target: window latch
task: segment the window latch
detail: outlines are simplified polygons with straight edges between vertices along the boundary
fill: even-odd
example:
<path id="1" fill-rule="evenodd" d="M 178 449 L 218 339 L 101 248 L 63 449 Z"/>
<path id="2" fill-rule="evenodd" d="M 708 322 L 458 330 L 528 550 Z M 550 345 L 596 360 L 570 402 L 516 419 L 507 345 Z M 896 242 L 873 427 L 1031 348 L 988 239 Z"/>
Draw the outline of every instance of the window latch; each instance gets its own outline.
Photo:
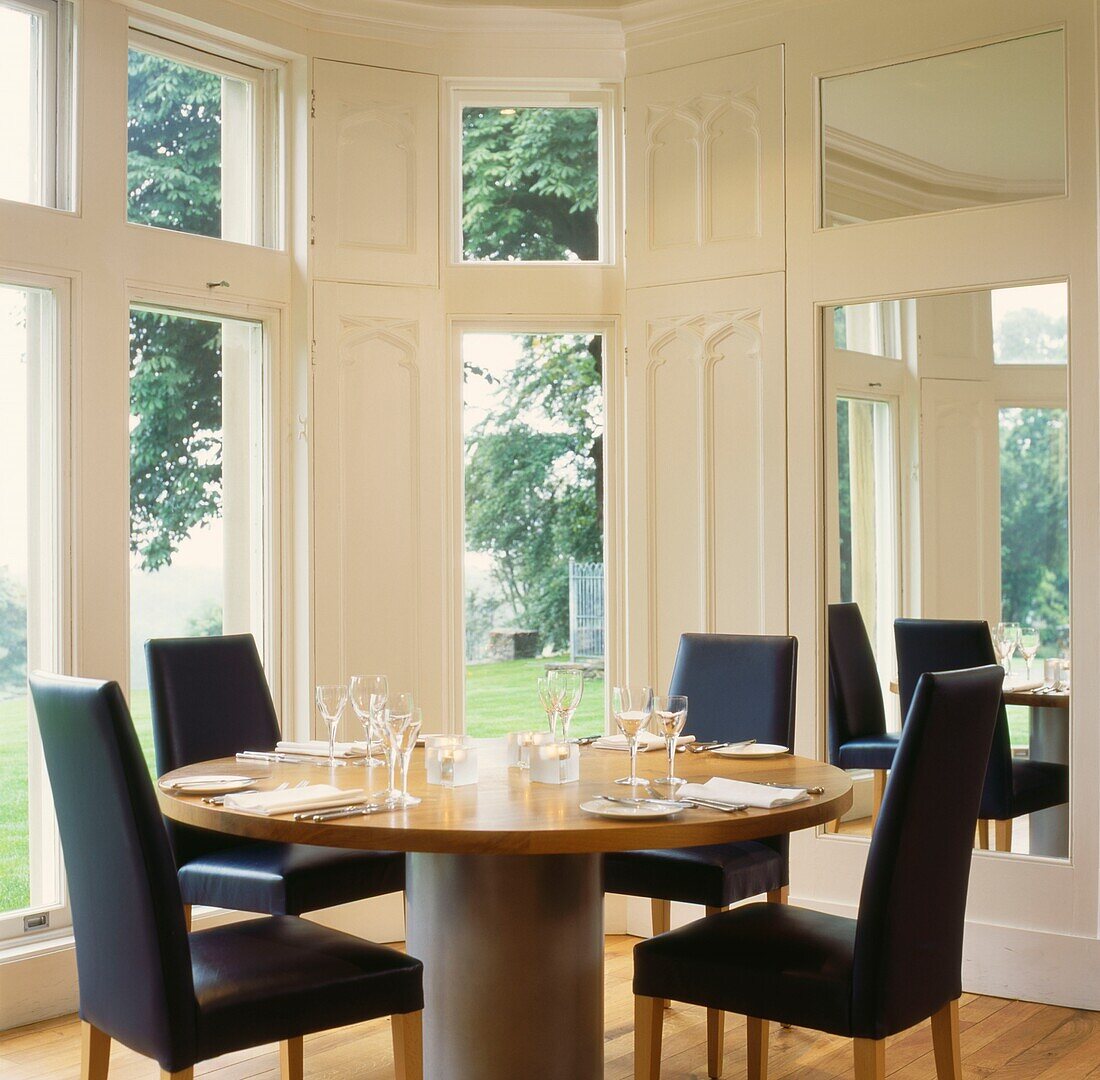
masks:
<path id="1" fill-rule="evenodd" d="M 223 279 L 218 281 L 206 281 L 206 287 L 211 290 L 219 288 L 229 288 L 230 284 L 227 280 Z"/>

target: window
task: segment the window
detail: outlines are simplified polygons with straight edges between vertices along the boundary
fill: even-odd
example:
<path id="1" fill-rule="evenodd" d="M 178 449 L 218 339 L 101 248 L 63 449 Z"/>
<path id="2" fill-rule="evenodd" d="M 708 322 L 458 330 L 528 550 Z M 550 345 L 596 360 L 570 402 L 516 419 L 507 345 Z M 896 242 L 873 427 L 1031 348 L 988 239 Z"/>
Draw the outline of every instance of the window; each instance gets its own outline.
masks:
<path id="1" fill-rule="evenodd" d="M 275 243 L 275 200 L 274 191 L 277 125 L 274 121 L 274 72 L 217 56 L 149 34 L 132 31 L 128 67 L 128 218 L 130 222 L 250 244 Z"/>
<path id="2" fill-rule="evenodd" d="M 605 91 L 491 92 L 456 87 L 454 94 L 456 134 L 455 249 L 458 261 L 500 263 L 587 263 L 610 261 L 607 224 L 610 186 L 607 164 L 610 159 L 607 114 L 611 96 Z"/>
<path id="3" fill-rule="evenodd" d="M 153 761 L 144 643 L 147 638 L 253 632 L 263 650 L 265 557 L 264 485 L 264 335 L 262 322 L 138 306 L 131 310 L 130 524 L 131 708 L 147 759 Z"/>
<path id="4" fill-rule="evenodd" d="M 998 365 L 1068 365 L 1068 290 L 1065 282 L 1048 284 L 1025 286 L 992 290 L 990 295 L 993 332 L 994 363 Z"/>
<path id="5" fill-rule="evenodd" d="M 586 669 L 584 696 L 572 727 L 577 733 L 602 734 L 604 713 L 604 445 L 603 336 L 586 334 L 465 333 L 463 340 L 465 463 L 465 549 L 466 733 L 485 738 L 529 725 L 537 707 L 536 680 L 552 664 L 580 664 Z"/>
<path id="6" fill-rule="evenodd" d="M 901 301 L 879 301 L 873 303 L 838 306 L 833 309 L 833 332 L 835 348 L 886 358 L 900 360 L 902 356 Z"/>
<path id="7" fill-rule="evenodd" d="M 5 151 L 0 156 L 0 198 L 66 209 L 71 207 L 71 77 L 72 5 L 62 0 L 0 0 L 0 136 Z"/>
<path id="8" fill-rule="evenodd" d="M 66 593 L 60 507 L 62 385 L 59 370 L 57 301 L 53 290 L 0 282 L 0 454 L 5 465 L 0 471 L 0 496 L 5 512 L 0 517 L 0 937 L 16 936 L 24 932 L 22 912 L 46 913 L 63 903 L 60 852 L 26 679 L 28 671 L 38 668 L 65 670 L 67 662 L 63 626 Z"/>

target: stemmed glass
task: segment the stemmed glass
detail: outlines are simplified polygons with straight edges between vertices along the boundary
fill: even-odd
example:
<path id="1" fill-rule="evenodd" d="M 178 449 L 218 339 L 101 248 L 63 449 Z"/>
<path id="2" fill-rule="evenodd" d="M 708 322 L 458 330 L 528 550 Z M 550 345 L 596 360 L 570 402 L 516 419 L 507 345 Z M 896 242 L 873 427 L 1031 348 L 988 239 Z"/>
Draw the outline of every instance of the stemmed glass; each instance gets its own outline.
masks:
<path id="1" fill-rule="evenodd" d="M 568 740 L 570 726 L 582 699 L 584 686 L 583 672 L 575 669 L 566 669 L 556 673 L 558 677 L 558 684 L 560 688 L 560 699 L 558 714 L 562 741 Z"/>
<path id="2" fill-rule="evenodd" d="M 348 698 L 348 688 L 346 684 L 321 684 L 316 687 L 316 704 L 329 730 L 329 767 L 335 767 L 335 745 L 338 726 Z"/>
<path id="3" fill-rule="evenodd" d="M 349 699 L 363 729 L 368 755 L 364 763 L 368 767 L 381 766 L 384 762 L 373 756 L 373 746 L 376 728 L 388 698 L 388 684 L 386 676 L 376 675 L 353 675 L 349 682 Z"/>
<path id="4" fill-rule="evenodd" d="M 1020 629 L 1019 624 L 1010 622 L 1002 622 L 998 624 L 994 639 L 994 645 L 998 658 L 1005 670 L 1006 676 L 1010 673 L 1012 657 L 1016 649 L 1020 635 Z"/>
<path id="5" fill-rule="evenodd" d="M 413 806 L 421 802 L 419 798 L 408 794 L 408 771 L 412 753 L 416 745 L 422 724 L 421 711 L 411 705 L 411 695 L 397 695 L 407 698 L 409 703 L 409 712 L 404 715 L 386 709 L 383 714 L 383 725 L 389 761 L 390 785 L 385 797 L 396 806 L 400 808 Z M 397 788 L 396 775 L 398 764 L 401 769 L 401 786 Z"/>
<path id="6" fill-rule="evenodd" d="M 1032 664 L 1040 647 L 1041 641 L 1039 630 L 1029 626 L 1025 626 L 1020 629 L 1018 644 L 1020 652 L 1024 658 L 1026 667 L 1026 679 L 1030 682 Z"/>
<path id="7" fill-rule="evenodd" d="M 615 686 L 612 692 L 612 711 L 619 730 L 626 738 L 630 755 L 630 777 L 617 779 L 616 783 L 637 786 L 640 782 L 637 776 L 637 755 L 638 741 L 642 730 L 648 725 L 653 709 L 653 693 L 650 687 L 623 687 Z"/>
<path id="8" fill-rule="evenodd" d="M 549 672 L 547 676 L 538 678 L 537 683 L 539 699 L 546 714 L 550 734 L 556 737 L 556 732 L 558 717 L 562 702 L 562 693 L 556 672 Z"/>
<path id="9" fill-rule="evenodd" d="M 678 738 L 685 725 L 688 707 L 688 697 L 683 695 L 656 696 L 654 703 L 654 715 L 656 719 L 657 733 L 665 737 L 668 762 L 668 775 L 660 779 L 660 783 L 673 787 L 683 781 L 675 776 L 675 760 Z"/>

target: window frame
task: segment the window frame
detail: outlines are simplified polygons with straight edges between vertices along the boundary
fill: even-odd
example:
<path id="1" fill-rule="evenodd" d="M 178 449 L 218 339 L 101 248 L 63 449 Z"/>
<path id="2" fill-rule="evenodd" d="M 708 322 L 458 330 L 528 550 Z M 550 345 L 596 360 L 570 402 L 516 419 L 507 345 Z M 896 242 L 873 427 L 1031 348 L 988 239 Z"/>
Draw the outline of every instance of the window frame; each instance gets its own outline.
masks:
<path id="1" fill-rule="evenodd" d="M 170 26 L 142 20 L 131 22 L 127 38 L 127 49 L 155 55 L 208 73 L 244 82 L 251 88 L 249 169 L 252 174 L 251 190 L 252 206 L 247 222 L 248 240 L 222 236 L 200 238 L 273 250 L 284 250 L 286 242 L 285 193 L 283 177 L 285 173 L 285 133 L 283 94 L 285 83 L 285 65 L 275 59 L 231 48 L 227 43 L 184 33 Z M 130 220 L 128 193 L 125 225 L 188 236 L 199 234 Z"/>
<path id="2" fill-rule="evenodd" d="M 444 212 L 447 258 L 449 267 L 568 268 L 605 268 L 616 265 L 618 258 L 613 222 L 617 220 L 615 161 L 615 89 L 603 83 L 573 80 L 535 80 L 519 83 L 509 80 L 455 80 L 446 81 L 448 106 L 445 112 L 446 180 L 448 195 Z M 463 235 L 462 112 L 470 107 L 507 108 L 588 108 L 597 111 L 599 190 L 597 217 L 599 236 L 599 259 L 573 262 L 562 260 L 468 260 L 463 257 Z"/>
<path id="3" fill-rule="evenodd" d="M 74 643 L 73 554 L 75 549 L 72 504 L 77 482 L 73 449 L 76 444 L 73 381 L 74 277 L 23 270 L 14 266 L 0 265 L 0 283 L 6 286 L 47 291 L 53 295 L 53 343 L 49 373 L 49 421 L 53 430 L 45 432 L 53 447 L 48 513 L 52 520 L 53 547 L 45 571 L 51 578 L 43 591 L 54 594 L 49 607 L 53 625 L 48 628 L 51 639 L 51 666 L 64 674 L 75 671 Z M 72 918 L 62 852 L 38 728 L 33 718 L 33 706 L 28 702 L 28 827 L 31 845 L 39 844 L 37 860 L 29 848 L 31 871 L 37 862 L 43 867 L 40 872 L 54 876 L 57 883 L 57 904 L 34 904 L 0 914 L 0 950 L 69 934 Z M 46 927 L 28 929 L 24 920 L 45 914 L 48 920 Z M 41 487 L 28 487 L 28 503 L 37 495 L 42 508 Z M 39 387 L 39 403 L 47 400 L 45 388 Z M 35 662 L 28 654 L 28 669 Z"/>

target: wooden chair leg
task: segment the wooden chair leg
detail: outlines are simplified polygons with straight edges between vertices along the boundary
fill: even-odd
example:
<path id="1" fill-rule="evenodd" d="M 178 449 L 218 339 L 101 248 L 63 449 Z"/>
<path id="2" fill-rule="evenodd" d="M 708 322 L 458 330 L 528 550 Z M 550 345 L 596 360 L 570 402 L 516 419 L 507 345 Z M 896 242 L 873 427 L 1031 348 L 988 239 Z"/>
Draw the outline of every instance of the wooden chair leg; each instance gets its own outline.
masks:
<path id="1" fill-rule="evenodd" d="M 194 1080 L 194 1072 L 193 1067 L 182 1070 L 173 1072 L 161 1069 L 160 1074 L 161 1080 Z"/>
<path id="2" fill-rule="evenodd" d="M 777 889 L 768 891 L 766 895 L 767 903 L 788 904 L 789 900 L 789 886 L 783 886 Z"/>
<path id="3" fill-rule="evenodd" d="M 183 910 L 185 926 L 189 933 L 192 929 L 192 905 L 183 905 Z"/>
<path id="4" fill-rule="evenodd" d="M 873 770 L 872 806 L 871 823 L 873 831 L 877 821 L 883 799 L 888 773 L 884 770 Z"/>
<path id="5" fill-rule="evenodd" d="M 962 1080 L 961 1053 L 959 1023 L 959 1004 L 957 999 L 950 1002 L 932 1016 L 931 1021 L 935 1061 L 938 1080 Z"/>
<path id="6" fill-rule="evenodd" d="M 663 1032 L 663 1006 L 660 999 L 636 995 L 635 1000 L 634 1064 L 634 1080 L 660 1080 L 662 1038 Z"/>
<path id="7" fill-rule="evenodd" d="M 747 1043 L 747 1074 L 748 1080 L 767 1080 L 768 1064 L 769 1021 L 751 1017 L 746 1017 Z"/>
<path id="8" fill-rule="evenodd" d="M 412 1013 L 391 1015 L 391 1022 L 395 1074 L 396 1080 L 423 1080 L 423 1051 L 422 1012 L 418 1011 Z"/>
<path id="9" fill-rule="evenodd" d="M 670 931 L 671 922 L 671 901 L 651 898 L 651 924 L 653 936 Z M 665 999 L 663 1003 L 663 1008 L 670 1008 L 671 1000 Z"/>
<path id="10" fill-rule="evenodd" d="M 826 823 L 825 829 L 826 833 L 835 834 L 839 834 L 841 830 L 841 819 L 838 818 Z"/>
<path id="11" fill-rule="evenodd" d="M 86 1021 L 81 1021 L 81 1080 L 107 1080 L 108 1075 L 111 1040 L 107 1034 Z"/>
<path id="12" fill-rule="evenodd" d="M 280 1042 L 280 1074 L 281 1080 L 303 1080 L 304 1071 L 303 1056 L 303 1037 L 298 1037 Z"/>
<path id="13" fill-rule="evenodd" d="M 995 850 L 999 852 L 1011 852 L 1012 848 L 1012 839 L 1013 823 L 1011 818 L 1006 820 L 997 820 L 994 822 L 995 832 Z"/>
<path id="14" fill-rule="evenodd" d="M 989 820 L 984 818 L 978 820 L 977 825 L 978 847 L 983 850 L 988 850 L 990 845 Z"/>
<path id="15" fill-rule="evenodd" d="M 885 1080 L 886 1075 L 885 1064 L 885 1040 L 854 1039 L 855 1080 Z"/>

